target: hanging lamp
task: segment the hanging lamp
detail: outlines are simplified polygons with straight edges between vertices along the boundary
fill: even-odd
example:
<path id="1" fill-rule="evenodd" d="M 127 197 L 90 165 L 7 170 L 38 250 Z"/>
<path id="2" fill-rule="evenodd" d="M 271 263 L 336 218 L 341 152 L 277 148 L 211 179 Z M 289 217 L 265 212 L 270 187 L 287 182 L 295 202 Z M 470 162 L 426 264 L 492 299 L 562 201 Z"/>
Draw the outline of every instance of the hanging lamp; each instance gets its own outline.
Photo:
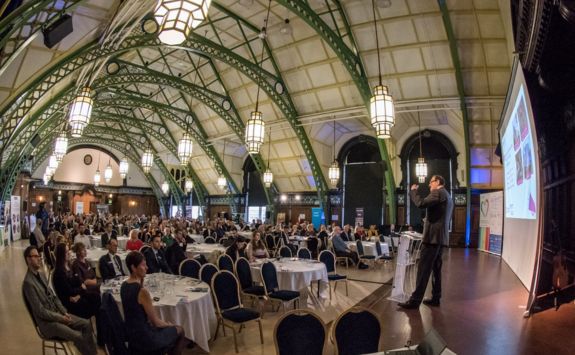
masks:
<path id="1" fill-rule="evenodd" d="M 165 179 L 161 186 L 161 189 L 164 194 L 164 195 L 168 195 L 169 193 L 170 188 L 168 183 Z"/>
<path id="2" fill-rule="evenodd" d="M 144 173 L 149 173 L 153 164 L 153 156 L 152 152 L 150 148 L 147 148 L 143 154 L 142 156 L 141 163 Z"/>
<path id="3" fill-rule="evenodd" d="M 220 174 L 217 180 L 217 185 L 222 189 L 224 189 L 227 185 L 227 180 L 222 171 Z M 226 142 L 224 139 L 224 146 L 222 154 L 222 156 L 224 167 L 225 165 L 225 152 Z"/>
<path id="4" fill-rule="evenodd" d="M 62 132 L 56 139 L 54 149 L 54 154 L 58 162 L 61 162 L 66 154 L 68 146 L 68 140 L 66 132 Z"/>
<path id="5" fill-rule="evenodd" d="M 111 180 L 113 176 L 113 171 L 110 162 L 110 158 L 107 167 L 105 168 L 104 175 L 104 179 L 106 183 L 110 183 Z"/>
<path id="6" fill-rule="evenodd" d="M 126 157 L 123 157 L 120 162 L 119 167 L 119 172 L 122 179 L 125 179 L 129 170 L 129 163 Z"/>
<path id="7" fill-rule="evenodd" d="M 269 160 L 270 162 L 271 152 L 271 127 L 269 131 L 268 142 L 269 145 L 268 150 L 268 157 L 267 168 L 263 175 L 263 181 L 266 188 L 270 188 L 272 183 L 273 183 L 273 173 L 271 172 L 270 165 Z"/>
<path id="8" fill-rule="evenodd" d="M 338 163 L 335 156 L 335 119 L 334 117 L 333 126 L 333 161 L 328 171 L 328 175 L 331 183 L 334 186 L 336 186 L 339 180 L 340 175 L 340 171 Z"/>
<path id="9" fill-rule="evenodd" d="M 261 82 L 258 78 L 258 85 L 257 90 L 255 111 L 252 111 L 245 128 L 245 141 L 247 148 L 249 154 L 258 154 L 260 149 L 264 141 L 265 131 L 265 124 L 263 120 L 262 112 L 259 111 L 259 99 Z M 265 46 L 264 42 L 267 36 L 267 25 L 268 23 L 271 5 L 271 0 L 268 3 L 268 7 L 265 21 L 259 36 L 262 41 L 262 46 L 260 63 L 263 64 L 263 61 Z M 262 69 L 258 64 L 258 69 Z"/>
<path id="10" fill-rule="evenodd" d="M 93 179 L 95 188 L 96 187 L 98 187 L 101 181 L 101 174 L 99 170 L 100 158 L 100 152 L 98 155 L 98 162 L 97 169 L 95 173 Z"/>
<path id="11" fill-rule="evenodd" d="M 194 186 L 193 182 L 194 181 L 187 177 L 186 176 L 185 181 L 184 188 L 185 190 L 188 194 L 192 192 Z"/>
<path id="12" fill-rule="evenodd" d="M 418 178 L 419 183 L 424 183 L 428 174 L 428 168 L 426 163 L 425 162 L 422 152 L 422 147 L 421 124 L 420 113 L 418 110 L 419 138 L 419 149 L 420 153 L 419 156 L 418 161 L 416 164 L 415 169 L 416 175 Z"/>
<path id="13" fill-rule="evenodd" d="M 161 42 L 168 45 L 178 45 L 184 42 L 192 30 L 198 26 L 207 18 L 211 0 L 159 0 L 154 11 L 154 17 L 160 28 L 158 37 Z"/>
<path id="14" fill-rule="evenodd" d="M 379 84 L 375 86 L 373 95 L 370 100 L 370 112 L 371 124 L 376 131 L 377 138 L 382 139 L 386 139 L 391 138 L 391 129 L 395 123 L 395 115 L 393 98 L 388 91 L 388 87 L 382 84 L 381 62 L 380 55 L 376 17 L 375 0 L 372 0 L 373 17 L 377 51 Z"/>
<path id="15" fill-rule="evenodd" d="M 69 123 L 71 127 L 71 136 L 75 138 L 81 137 L 84 129 L 89 123 L 91 115 L 93 105 L 93 101 L 91 97 L 92 93 L 90 87 L 85 87 L 80 93 L 74 100 L 70 109 L 69 119 Z"/>

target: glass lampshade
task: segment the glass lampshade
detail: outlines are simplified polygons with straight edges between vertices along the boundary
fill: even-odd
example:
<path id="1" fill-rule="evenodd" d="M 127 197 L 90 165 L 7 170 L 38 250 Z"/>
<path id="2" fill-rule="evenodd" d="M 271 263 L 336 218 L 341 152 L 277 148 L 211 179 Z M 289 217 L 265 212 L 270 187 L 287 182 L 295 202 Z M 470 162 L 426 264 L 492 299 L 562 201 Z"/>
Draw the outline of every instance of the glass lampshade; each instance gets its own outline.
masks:
<path id="1" fill-rule="evenodd" d="M 331 165 L 328 171 L 328 175 L 331 183 L 332 185 L 336 185 L 338 182 L 340 175 L 340 171 L 339 166 L 337 160 L 334 160 Z"/>
<path id="2" fill-rule="evenodd" d="M 263 181 L 264 183 L 266 188 L 269 188 L 273 182 L 273 174 L 269 168 L 267 168 L 263 175 Z"/>
<path id="3" fill-rule="evenodd" d="M 164 194 L 164 195 L 168 195 L 170 189 L 169 185 L 167 181 L 164 181 L 161 186 L 161 189 Z"/>
<path id="4" fill-rule="evenodd" d="M 388 94 L 388 90 L 387 86 L 379 85 L 374 88 L 374 94 L 370 100 L 370 110 L 371 124 L 376 130 L 376 137 L 382 139 L 387 139 L 391 137 L 391 129 L 395 123 L 395 118 L 394 105 L 392 96 Z"/>
<path id="5" fill-rule="evenodd" d="M 106 183 L 109 183 L 111 180 L 113 176 L 113 172 L 112 168 L 110 164 L 109 163 L 105 169 L 104 174 L 104 179 Z"/>
<path id="6" fill-rule="evenodd" d="M 97 169 L 94 176 L 94 186 L 98 187 L 101 181 L 101 174 L 99 170 L 100 169 Z"/>
<path id="7" fill-rule="evenodd" d="M 178 147 L 178 155 L 181 165 L 187 165 L 188 162 L 192 155 L 193 147 L 193 145 L 191 137 L 188 133 L 185 133 L 179 142 Z"/>
<path id="8" fill-rule="evenodd" d="M 177 45 L 183 43 L 189 35 L 190 31 L 200 25 L 208 15 L 208 12 L 211 0 L 159 0 L 154 12 L 154 16 L 160 28 L 158 37 L 161 42 L 168 45 Z"/>
<path id="9" fill-rule="evenodd" d="M 129 165 L 128 161 L 126 157 L 123 157 L 120 162 L 119 168 L 119 172 L 122 179 L 125 179 L 129 170 Z"/>
<path id="10" fill-rule="evenodd" d="M 194 185 L 192 180 L 188 178 L 186 178 L 185 181 L 185 185 L 184 185 L 186 193 L 191 193 L 191 192 L 193 189 Z"/>
<path id="11" fill-rule="evenodd" d="M 424 183 L 428 173 L 428 168 L 423 157 L 419 157 L 415 167 L 416 175 L 418 178 L 419 183 Z"/>
<path id="12" fill-rule="evenodd" d="M 56 156 L 57 161 L 61 162 L 66 154 L 68 145 L 68 139 L 66 135 L 66 133 L 62 133 L 57 139 L 56 137 L 54 152 L 55 158 Z"/>
<path id="13" fill-rule="evenodd" d="M 74 100 L 70 109 L 69 121 L 71 128 L 71 135 L 76 138 L 81 137 L 82 133 L 84 129 L 88 124 L 90 119 L 91 114 L 93 105 L 93 101 L 91 97 L 91 89 L 86 86 L 81 92 Z"/>
<path id="14" fill-rule="evenodd" d="M 147 149 L 142 156 L 141 165 L 142 163 L 142 168 L 145 173 L 149 173 L 151 169 L 153 162 L 153 155 L 151 151 L 151 149 Z"/>
<path id="15" fill-rule="evenodd" d="M 264 141 L 264 134 L 265 124 L 262 118 L 262 113 L 258 111 L 253 111 L 250 116 L 245 129 L 245 141 L 249 154 L 255 154 L 259 153 L 260 148 Z"/>

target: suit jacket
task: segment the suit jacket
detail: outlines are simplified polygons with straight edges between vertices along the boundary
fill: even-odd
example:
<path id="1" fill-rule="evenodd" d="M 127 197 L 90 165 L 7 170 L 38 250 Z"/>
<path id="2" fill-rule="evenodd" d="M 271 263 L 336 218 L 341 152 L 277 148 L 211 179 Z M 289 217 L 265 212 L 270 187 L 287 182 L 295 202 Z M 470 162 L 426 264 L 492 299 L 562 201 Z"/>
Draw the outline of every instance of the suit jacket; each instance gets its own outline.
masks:
<path id="1" fill-rule="evenodd" d="M 101 236 L 101 244 L 102 248 L 105 248 L 108 244 L 111 238 L 112 239 L 116 239 L 117 241 L 117 232 L 114 230 L 112 230 L 111 235 L 108 235 L 108 233 L 103 233 Z"/>
<path id="2" fill-rule="evenodd" d="M 176 241 L 170 245 L 166 250 L 165 254 L 167 259 L 168 264 L 171 270 L 175 272 L 179 271 L 179 266 L 181 262 L 187 258 L 186 250 L 187 244 L 185 242 L 183 247 L 179 245 L 180 244 Z"/>
<path id="3" fill-rule="evenodd" d="M 109 253 L 103 255 L 99 260 L 99 267 L 101 276 L 103 280 L 112 279 L 116 277 L 115 269 L 113 263 L 115 262 L 111 258 Z M 126 274 L 126 270 L 123 269 L 123 265 L 121 260 L 118 255 L 114 255 L 115 261 L 119 267 L 122 274 L 124 277 Z"/>
<path id="4" fill-rule="evenodd" d="M 417 190 L 410 190 L 411 199 L 418 208 L 426 208 L 426 217 L 424 222 L 423 239 L 423 243 L 432 244 L 440 244 L 446 246 L 449 244 L 449 225 L 453 209 L 453 202 L 450 195 L 444 187 L 439 188 L 431 191 L 427 197 L 423 198 L 417 194 Z"/>
<path id="5" fill-rule="evenodd" d="M 148 248 L 145 253 L 146 263 L 148 268 L 147 273 L 155 273 L 162 272 L 172 274 L 172 272 L 167 262 L 167 260 L 163 250 L 159 249 L 156 258 L 153 248 Z"/>
<path id="6" fill-rule="evenodd" d="M 48 329 L 54 325 L 54 323 L 62 321 L 67 311 L 53 291 L 48 285 L 48 281 L 43 273 L 38 273 L 40 279 L 30 270 L 28 270 L 22 286 L 23 293 L 30 308 L 33 317 L 41 332 L 46 333 Z"/>

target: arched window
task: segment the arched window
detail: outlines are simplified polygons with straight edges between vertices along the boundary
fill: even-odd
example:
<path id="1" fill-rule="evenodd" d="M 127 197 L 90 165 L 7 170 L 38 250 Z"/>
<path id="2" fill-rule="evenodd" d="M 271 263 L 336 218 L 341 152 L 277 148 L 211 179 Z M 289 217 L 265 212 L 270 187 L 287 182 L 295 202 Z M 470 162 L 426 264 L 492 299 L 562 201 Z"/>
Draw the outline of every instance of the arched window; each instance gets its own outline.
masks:
<path id="1" fill-rule="evenodd" d="M 341 224 L 361 225 L 368 226 L 372 224 L 378 225 L 383 224 L 385 211 L 384 200 L 384 174 L 387 166 L 382 160 L 376 138 L 360 135 L 346 142 L 338 154 L 338 161 L 342 167 L 342 177 L 338 185 L 342 190 L 343 219 Z"/>
<path id="2" fill-rule="evenodd" d="M 423 156 L 428 167 L 428 175 L 424 183 L 419 183 L 415 171 L 415 165 L 420 156 L 419 141 L 419 132 L 411 136 L 402 147 L 400 155 L 401 161 L 402 180 L 400 185 L 408 194 L 411 184 L 420 184 L 420 193 L 425 197 L 429 192 L 429 181 L 433 175 L 440 175 L 444 177 L 446 189 L 451 192 L 453 188 L 457 188 L 459 185 L 456 174 L 457 170 L 457 152 L 452 142 L 446 136 L 439 132 L 432 130 L 426 129 L 421 132 Z M 417 208 L 413 208 L 409 196 L 406 196 L 406 222 L 421 231 L 422 221 L 424 211 Z"/>
<path id="3" fill-rule="evenodd" d="M 265 220 L 267 216 L 266 211 L 267 201 L 261 176 L 250 156 L 245 161 L 243 167 L 243 185 L 244 187 L 242 193 L 245 193 L 245 212 L 244 219 L 248 223 L 255 219 Z"/>

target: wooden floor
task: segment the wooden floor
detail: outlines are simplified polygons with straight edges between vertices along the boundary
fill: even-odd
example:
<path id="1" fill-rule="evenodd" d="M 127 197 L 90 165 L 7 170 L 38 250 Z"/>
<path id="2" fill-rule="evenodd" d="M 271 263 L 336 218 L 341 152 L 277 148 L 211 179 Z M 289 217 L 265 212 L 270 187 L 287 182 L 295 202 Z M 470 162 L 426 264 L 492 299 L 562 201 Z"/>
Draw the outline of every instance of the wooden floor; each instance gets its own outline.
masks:
<path id="1" fill-rule="evenodd" d="M 527 292 L 515 275 L 500 258 L 473 250 L 449 249 L 444 255 L 444 295 L 440 309 L 421 306 L 419 310 L 399 311 L 395 302 L 386 300 L 392 288 L 387 284 L 393 276 L 393 264 L 388 264 L 377 270 L 340 269 L 340 273 L 347 273 L 350 278 L 350 296 L 345 297 L 345 287 L 339 287 L 332 301 L 309 298 L 307 307 L 316 310 L 328 325 L 344 310 L 354 305 L 361 305 L 373 309 L 381 318 L 383 329 L 380 348 L 387 349 L 402 347 L 409 339 L 414 343 L 419 342 L 427 331 L 434 327 L 446 341 L 451 349 L 459 354 L 575 354 L 575 307 L 573 303 L 561 307 L 559 311 L 551 310 L 539 313 L 527 319 L 523 318 L 527 296 Z M 20 242 L 4 250 L 0 255 L 0 334 L 1 354 L 37 354 L 41 352 L 40 344 L 21 300 L 21 284 L 26 270 L 22 254 L 26 242 Z M 257 330 L 250 326 L 237 337 L 241 354 L 274 354 L 273 329 L 279 314 L 267 312 L 264 319 L 264 345 L 260 345 Z M 210 343 L 211 354 L 234 354 L 232 336 L 228 335 Z M 205 354 L 197 347 L 186 351 L 187 354 Z M 330 345 L 324 354 L 333 354 L 333 349 Z"/>

